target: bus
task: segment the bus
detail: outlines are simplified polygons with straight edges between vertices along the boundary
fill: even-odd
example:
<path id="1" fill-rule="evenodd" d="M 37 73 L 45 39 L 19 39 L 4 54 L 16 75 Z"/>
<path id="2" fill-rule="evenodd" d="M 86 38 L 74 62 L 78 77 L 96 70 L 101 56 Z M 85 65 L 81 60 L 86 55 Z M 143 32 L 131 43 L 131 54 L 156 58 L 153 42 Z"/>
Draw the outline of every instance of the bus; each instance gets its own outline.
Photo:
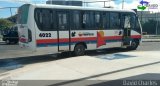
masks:
<path id="1" fill-rule="evenodd" d="M 18 13 L 18 23 L 19 39 L 19 43 L 21 47 L 27 49 L 35 51 L 49 52 L 53 53 L 66 52 L 70 51 L 74 53 L 74 54 L 78 56 L 80 55 L 84 55 L 86 50 L 92 50 L 108 48 L 121 47 L 131 49 L 133 50 L 137 48 L 141 41 L 141 37 L 142 29 L 138 18 L 136 14 L 133 10 L 122 10 L 107 8 L 84 7 L 76 6 L 65 6 L 57 5 L 35 4 L 24 4 L 19 8 Z"/>

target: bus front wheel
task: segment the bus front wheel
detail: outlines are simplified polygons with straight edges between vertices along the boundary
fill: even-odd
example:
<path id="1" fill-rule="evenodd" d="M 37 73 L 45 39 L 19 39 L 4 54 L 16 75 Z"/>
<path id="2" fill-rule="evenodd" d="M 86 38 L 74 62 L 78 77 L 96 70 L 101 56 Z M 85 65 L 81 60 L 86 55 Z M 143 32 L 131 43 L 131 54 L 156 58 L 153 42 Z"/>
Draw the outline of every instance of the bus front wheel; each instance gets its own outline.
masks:
<path id="1" fill-rule="evenodd" d="M 133 40 L 131 44 L 131 46 L 127 47 L 127 49 L 132 50 L 136 50 L 139 44 L 139 41 L 135 40 Z"/>
<path id="2" fill-rule="evenodd" d="M 81 44 L 77 44 L 79 45 L 76 45 L 74 49 L 74 53 L 76 56 L 80 56 L 85 54 L 85 46 Z"/>

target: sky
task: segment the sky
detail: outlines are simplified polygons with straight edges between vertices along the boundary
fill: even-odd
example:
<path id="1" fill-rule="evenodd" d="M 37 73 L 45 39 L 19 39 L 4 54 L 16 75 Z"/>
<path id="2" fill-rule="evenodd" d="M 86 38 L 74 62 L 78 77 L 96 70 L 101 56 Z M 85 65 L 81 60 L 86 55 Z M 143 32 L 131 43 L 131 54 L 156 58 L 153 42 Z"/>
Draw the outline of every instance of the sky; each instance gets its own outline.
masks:
<path id="1" fill-rule="evenodd" d="M 24 4 L 25 3 L 30 3 L 39 4 L 39 3 L 46 4 L 44 3 L 48 0 L 0 0 L 0 8 L 7 7 L 18 7 Z M 124 9 L 137 9 L 137 5 L 138 6 L 140 1 L 142 1 L 142 0 L 124 0 Z M 116 9 L 122 9 L 122 0 L 116 0 L 106 3 L 106 6 L 110 6 L 109 5 L 115 8 Z M 0 9 L 0 18 L 5 18 L 11 16 L 10 9 Z M 151 3 L 152 4 L 157 4 L 159 5 L 158 8 L 160 9 L 160 0 L 144 0 L 143 1 L 147 1 Z M 103 3 L 91 3 L 93 4 L 89 4 L 89 6 L 96 7 L 102 7 L 104 6 Z M 104 0 L 81 0 L 85 2 L 96 1 L 106 1 Z M 15 8 L 11 10 L 13 15 L 16 14 L 17 10 L 17 8 L 16 10 Z M 157 9 L 149 9 L 149 11 L 155 11 L 153 12 L 160 11 Z M 73 1 L 75 0 L 71 0 Z"/>

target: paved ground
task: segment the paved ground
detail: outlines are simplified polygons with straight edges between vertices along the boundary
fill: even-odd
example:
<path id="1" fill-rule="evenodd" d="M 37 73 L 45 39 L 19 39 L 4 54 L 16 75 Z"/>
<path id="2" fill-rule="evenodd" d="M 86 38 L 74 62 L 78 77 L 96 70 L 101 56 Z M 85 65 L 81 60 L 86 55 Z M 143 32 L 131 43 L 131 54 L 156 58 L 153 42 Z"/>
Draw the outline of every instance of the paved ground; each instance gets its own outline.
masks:
<path id="1" fill-rule="evenodd" d="M 73 84 L 81 81 L 90 80 L 119 80 L 123 79 L 134 80 L 160 80 L 160 70 L 159 68 L 160 64 L 160 60 L 159 51 L 140 51 L 138 52 L 123 52 L 119 53 L 102 55 L 92 56 L 71 57 L 71 58 L 62 59 L 51 61 L 43 62 L 39 63 L 29 64 L 25 66 L 19 66 L 20 68 L 16 70 L 11 71 L 4 73 L 2 73 L 0 79 L 22 80 L 71 80 L 69 81 L 62 81 L 54 83 L 54 85 L 54 86 L 61 85 L 66 85 L 71 86 L 68 84 Z M 40 85 L 38 86 L 51 85 L 53 84 L 53 83 L 44 83 Z M 98 85 L 102 85 L 100 83 L 93 83 Z"/>
<path id="2" fill-rule="evenodd" d="M 33 56 L 20 58 L 10 59 L 1 59 L 0 62 L 0 79 L 4 79 L 5 78 L 10 79 L 23 80 L 72 80 L 70 81 L 56 81 L 56 85 L 66 85 L 71 86 L 67 84 L 75 83 L 86 80 L 108 80 L 129 79 L 139 79 L 160 80 L 160 68 L 159 70 L 160 62 L 160 55 L 159 57 L 160 49 L 159 42 L 143 42 L 136 51 L 128 51 L 121 49 L 109 49 L 98 51 L 87 52 L 87 55 L 79 57 L 68 57 L 54 55 L 50 54 L 50 55 Z M 10 56 L 11 58 L 15 56 L 21 55 L 27 55 L 26 52 L 22 51 L 17 45 L 5 45 L 1 46 L 0 44 L 1 48 L 0 46 L 2 52 L 0 52 L 1 57 L 4 56 Z M 49 85 L 52 85 L 53 81 L 52 82 L 43 83 L 37 86 Z M 104 84 L 99 82 L 98 84 L 95 85 L 99 85 Z M 9 54 L 7 53 L 10 52 Z"/>
<path id="3" fill-rule="evenodd" d="M 5 45 L 4 43 L 0 45 L 0 73 L 5 71 L 14 69 L 18 68 L 20 68 L 16 65 L 18 67 L 9 67 L 13 64 L 24 65 L 37 63 L 42 62 L 50 61 L 59 59 L 65 59 L 69 57 L 70 56 L 67 56 L 63 57 L 65 56 L 55 55 L 50 54 L 48 55 L 38 55 L 38 53 L 34 53 L 29 51 L 25 51 L 21 49 L 18 45 Z M 136 51 L 132 51 L 132 52 L 147 51 L 160 51 L 160 49 L 159 42 L 145 42 L 141 44 Z M 126 52 L 126 50 L 121 49 L 117 48 L 115 49 L 108 49 L 99 51 L 95 51 L 87 52 L 87 55 L 92 56 L 94 56 L 106 54 L 110 54 L 122 52 Z M 8 58 L 15 58 L 13 59 L 6 59 Z M 20 58 L 17 58 L 18 57 Z"/>
<path id="4" fill-rule="evenodd" d="M 160 42 L 145 42 L 141 43 L 141 44 L 137 49 L 136 51 L 160 51 Z"/>
<path id="5" fill-rule="evenodd" d="M 30 51 L 26 51 L 21 49 L 18 45 L 7 45 L 4 43 L 0 43 L 0 56 L 1 54 L 0 59 L 7 58 L 23 57 L 28 56 L 34 56 L 35 54 L 38 55 L 38 53 L 35 53 L 34 51 L 34 53 Z M 160 51 L 160 45 L 159 47 L 160 43 L 160 42 L 143 42 L 138 48 L 136 51 Z M 99 54 L 108 53 L 113 53 L 123 51 L 125 50 L 119 49 L 108 49 L 104 52 L 99 53 L 101 52 L 97 53 Z M 88 54 L 95 54 L 91 52 L 91 53 Z"/>

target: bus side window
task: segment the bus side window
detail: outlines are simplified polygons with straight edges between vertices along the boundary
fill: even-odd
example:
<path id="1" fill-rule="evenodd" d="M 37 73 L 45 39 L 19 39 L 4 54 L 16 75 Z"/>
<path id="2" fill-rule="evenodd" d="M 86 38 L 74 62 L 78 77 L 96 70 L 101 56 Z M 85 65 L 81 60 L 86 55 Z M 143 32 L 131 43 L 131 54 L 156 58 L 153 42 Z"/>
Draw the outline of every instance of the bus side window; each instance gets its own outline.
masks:
<path id="1" fill-rule="evenodd" d="M 46 9 L 43 9 L 42 12 L 42 29 L 45 31 L 47 31 L 51 29 L 51 19 L 52 19 L 50 10 Z"/>
<path id="2" fill-rule="evenodd" d="M 92 11 L 84 11 L 86 12 L 82 12 L 82 20 L 83 18 L 82 24 L 82 28 L 85 29 L 89 29 L 90 30 L 95 29 L 95 19 L 94 12 Z"/>
<path id="3" fill-rule="evenodd" d="M 122 28 L 128 28 L 135 29 L 136 19 L 136 18 L 135 14 L 127 13 L 123 14 L 122 15 Z"/>
<path id="4" fill-rule="evenodd" d="M 110 25 L 109 18 L 109 13 L 107 12 L 103 12 L 103 23 L 102 27 L 105 29 L 109 29 L 109 23 Z"/>
<path id="5" fill-rule="evenodd" d="M 120 17 L 119 13 L 110 13 L 110 28 L 113 29 L 120 29 Z"/>
<path id="6" fill-rule="evenodd" d="M 82 24 L 82 28 L 85 29 L 86 29 L 87 25 L 88 21 L 87 23 L 89 16 L 90 15 L 85 12 L 82 12 L 82 17 L 83 19 Z"/>
<path id="7" fill-rule="evenodd" d="M 71 24 L 72 28 L 70 29 L 75 29 L 76 30 L 80 29 L 80 11 L 71 11 Z"/>
<path id="8" fill-rule="evenodd" d="M 95 22 L 95 28 L 98 29 L 103 29 L 102 26 L 102 16 L 100 12 L 95 12 L 94 16 L 96 17 L 94 18 L 95 20 L 94 24 Z"/>
<path id="9" fill-rule="evenodd" d="M 54 10 L 50 13 L 51 17 L 51 30 L 53 31 L 57 30 L 57 26 L 56 23 L 57 25 L 56 20 L 56 15 L 55 17 L 56 13 Z"/>
<path id="10" fill-rule="evenodd" d="M 42 20 L 41 10 L 40 9 L 36 9 L 35 12 L 35 20 L 38 28 L 41 30 L 42 24 L 41 26 Z"/>
<path id="11" fill-rule="evenodd" d="M 88 26 L 89 24 L 88 29 L 94 30 L 92 29 L 96 29 L 95 26 L 95 15 L 93 11 L 90 11 L 89 13 Z"/>
<path id="12" fill-rule="evenodd" d="M 124 28 L 131 28 L 131 17 L 129 16 L 125 16 L 124 19 L 125 17 L 124 22 Z"/>
<path id="13" fill-rule="evenodd" d="M 67 28 L 67 13 L 65 12 L 58 12 L 58 17 L 57 15 L 58 21 L 58 28 L 61 30 L 66 30 Z"/>
<path id="14" fill-rule="evenodd" d="M 39 29 L 40 30 L 45 31 L 49 31 L 53 30 L 53 26 L 52 28 L 53 24 L 53 17 L 52 19 L 53 15 L 52 17 L 53 12 L 51 10 L 47 9 L 38 9 L 38 7 L 35 11 L 35 19 L 37 26 Z"/>

